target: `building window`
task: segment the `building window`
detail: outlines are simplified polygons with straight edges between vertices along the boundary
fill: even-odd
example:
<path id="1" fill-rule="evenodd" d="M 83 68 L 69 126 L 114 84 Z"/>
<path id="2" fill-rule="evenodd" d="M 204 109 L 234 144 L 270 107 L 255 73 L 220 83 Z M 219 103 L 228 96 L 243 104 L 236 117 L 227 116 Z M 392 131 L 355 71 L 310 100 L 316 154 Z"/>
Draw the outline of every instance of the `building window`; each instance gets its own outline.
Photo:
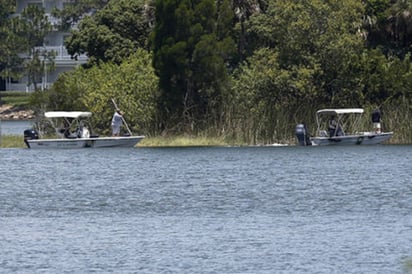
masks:
<path id="1" fill-rule="evenodd" d="M 67 2 L 63 2 L 63 8 L 70 7 L 70 6 L 74 6 L 75 4 L 75 2 L 73 1 L 65 1 Z"/>
<path id="2" fill-rule="evenodd" d="M 34 3 L 28 3 L 28 5 L 26 6 L 31 7 L 36 7 L 40 9 L 44 8 L 43 7 L 43 6 L 42 2 L 36 2 Z"/>

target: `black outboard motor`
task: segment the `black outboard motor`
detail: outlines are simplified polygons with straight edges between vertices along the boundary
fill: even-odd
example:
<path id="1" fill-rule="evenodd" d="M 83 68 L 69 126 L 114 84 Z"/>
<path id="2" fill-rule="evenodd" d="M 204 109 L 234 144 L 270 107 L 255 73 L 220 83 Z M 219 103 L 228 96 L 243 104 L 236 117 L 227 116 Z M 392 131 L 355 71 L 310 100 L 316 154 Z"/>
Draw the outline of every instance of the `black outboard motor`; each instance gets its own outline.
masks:
<path id="1" fill-rule="evenodd" d="M 30 144 L 26 141 L 28 140 L 32 140 L 39 139 L 39 136 L 37 131 L 33 129 L 28 129 L 24 130 L 24 141 L 26 144 L 28 148 L 30 148 Z"/>
<path id="2" fill-rule="evenodd" d="M 302 146 L 306 146 L 311 145 L 311 142 L 309 137 L 309 133 L 307 128 L 305 124 L 297 124 L 295 130 L 295 134 L 298 141 L 298 144 Z"/>

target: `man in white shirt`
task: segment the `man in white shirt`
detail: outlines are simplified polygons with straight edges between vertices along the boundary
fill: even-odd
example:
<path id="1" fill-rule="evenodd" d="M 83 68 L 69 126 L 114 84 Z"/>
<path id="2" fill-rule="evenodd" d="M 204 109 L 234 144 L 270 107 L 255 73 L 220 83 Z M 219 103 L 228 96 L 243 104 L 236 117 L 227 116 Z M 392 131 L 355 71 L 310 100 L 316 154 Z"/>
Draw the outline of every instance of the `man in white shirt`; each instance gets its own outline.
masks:
<path id="1" fill-rule="evenodd" d="M 119 136 L 120 130 L 120 128 L 123 122 L 123 114 L 120 110 L 116 110 L 116 111 L 113 116 L 111 124 L 112 130 L 112 136 Z"/>

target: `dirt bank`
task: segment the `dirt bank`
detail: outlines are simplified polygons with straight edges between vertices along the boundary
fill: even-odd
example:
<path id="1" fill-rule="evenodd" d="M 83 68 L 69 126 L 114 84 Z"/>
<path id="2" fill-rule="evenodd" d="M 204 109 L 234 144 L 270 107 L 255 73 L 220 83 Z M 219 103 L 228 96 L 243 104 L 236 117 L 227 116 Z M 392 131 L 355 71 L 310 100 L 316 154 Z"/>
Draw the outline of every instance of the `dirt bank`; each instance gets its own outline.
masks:
<path id="1" fill-rule="evenodd" d="M 20 107 L 12 107 L 14 106 L 3 104 L 5 105 L 0 105 L 0 119 L 3 120 L 27 120 L 32 119 L 34 118 L 34 114 L 32 110 L 23 109 Z"/>

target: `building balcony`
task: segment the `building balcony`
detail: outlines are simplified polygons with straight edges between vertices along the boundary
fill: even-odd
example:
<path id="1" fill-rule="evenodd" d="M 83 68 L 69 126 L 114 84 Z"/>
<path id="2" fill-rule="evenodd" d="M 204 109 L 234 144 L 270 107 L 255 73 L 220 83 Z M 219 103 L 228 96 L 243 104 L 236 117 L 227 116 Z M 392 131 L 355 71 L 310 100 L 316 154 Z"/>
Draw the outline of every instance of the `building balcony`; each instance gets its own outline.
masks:
<path id="1" fill-rule="evenodd" d="M 18 92 L 27 92 L 27 93 L 36 91 L 35 90 L 34 85 L 32 84 L 28 86 L 27 84 L 23 83 L 10 83 L 6 82 L 6 91 L 13 92 L 13 91 Z M 37 88 L 41 90 L 44 90 L 49 88 L 52 87 L 53 83 L 49 82 L 45 83 L 44 81 L 40 83 L 37 83 Z"/>
<path id="2" fill-rule="evenodd" d="M 61 27 L 62 20 L 59 18 L 54 16 L 50 13 L 45 13 L 48 19 L 48 21 L 51 25 L 53 30 L 56 31 L 61 31 L 60 27 Z M 77 29 L 78 27 L 78 23 L 75 23 L 70 26 L 71 29 Z"/>
<path id="3" fill-rule="evenodd" d="M 70 54 L 68 54 L 67 49 L 63 46 L 46 46 L 42 47 L 38 47 L 35 49 L 41 51 L 39 52 L 43 52 L 45 51 L 49 53 L 54 52 L 55 56 L 55 57 L 54 61 L 56 65 L 62 64 L 72 64 L 74 65 L 79 64 L 83 64 L 87 62 L 88 58 L 86 55 L 80 55 L 75 59 L 72 58 Z"/>
<path id="4" fill-rule="evenodd" d="M 28 87 L 26 84 L 22 83 L 10 83 L 6 82 L 6 91 L 17 91 L 21 92 L 24 91 L 28 92 L 32 91 L 33 88 L 32 87 Z"/>
<path id="5" fill-rule="evenodd" d="M 54 65 L 55 69 L 51 72 L 45 72 L 41 80 L 37 85 L 38 88 L 42 90 L 50 88 L 60 73 L 71 70 L 77 66 L 87 63 L 88 57 L 85 55 L 81 55 L 74 59 L 68 54 L 67 49 L 63 46 L 44 46 L 35 48 L 40 52 L 40 56 L 47 52 L 49 53 L 54 52 L 55 57 L 54 60 Z M 21 78 L 16 81 L 12 81 L 11 79 L 6 79 L 5 86 L 5 91 L 21 91 L 30 92 L 34 91 L 34 86 L 32 85 L 27 86 L 27 81 L 26 77 Z M 19 57 L 24 58 L 31 58 L 27 54 L 23 54 Z"/>

